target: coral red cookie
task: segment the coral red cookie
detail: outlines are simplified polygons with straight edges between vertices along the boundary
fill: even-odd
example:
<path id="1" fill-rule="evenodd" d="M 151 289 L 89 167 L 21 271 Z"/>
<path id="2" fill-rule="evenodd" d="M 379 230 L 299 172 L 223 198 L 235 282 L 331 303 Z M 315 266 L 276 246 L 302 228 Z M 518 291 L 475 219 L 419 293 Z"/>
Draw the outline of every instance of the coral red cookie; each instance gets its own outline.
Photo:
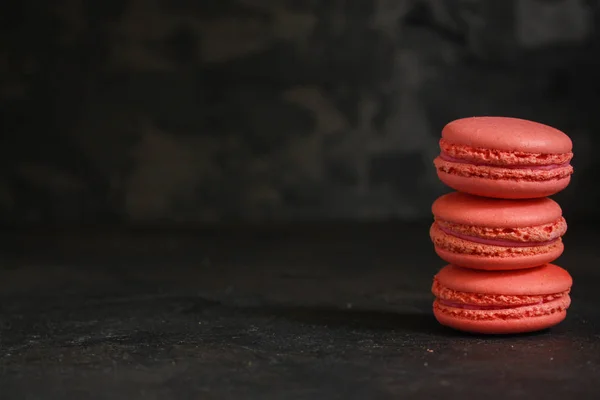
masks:
<path id="1" fill-rule="evenodd" d="M 571 302 L 569 294 L 572 284 L 572 277 L 563 269 L 551 263 L 537 268 L 515 271 L 476 271 L 449 265 L 443 268 L 434 278 L 432 291 L 436 298 L 433 304 L 434 315 L 441 324 L 462 331 L 486 334 L 510 334 L 537 331 L 552 327 L 564 320 Z"/>
<path id="2" fill-rule="evenodd" d="M 550 126 L 522 119 L 503 117 L 473 117 L 454 120 L 444 127 L 440 143 L 441 153 L 434 161 L 439 179 L 453 189 L 467 193 L 488 197 L 511 199 L 536 198 L 549 196 L 559 192 L 568 186 L 573 170 L 570 162 L 573 156 L 571 140 L 566 134 Z"/>
<path id="3" fill-rule="evenodd" d="M 562 210 L 556 202 L 548 198 L 517 200 L 494 199 L 475 196 L 459 192 L 454 192 L 442 196 L 433 203 L 432 210 L 435 220 L 430 229 L 430 236 L 434 244 L 436 253 L 446 262 L 468 268 L 488 270 L 504 270 L 530 268 L 554 261 L 561 255 L 564 249 L 562 238 L 567 229 L 567 224 L 562 215 Z"/>

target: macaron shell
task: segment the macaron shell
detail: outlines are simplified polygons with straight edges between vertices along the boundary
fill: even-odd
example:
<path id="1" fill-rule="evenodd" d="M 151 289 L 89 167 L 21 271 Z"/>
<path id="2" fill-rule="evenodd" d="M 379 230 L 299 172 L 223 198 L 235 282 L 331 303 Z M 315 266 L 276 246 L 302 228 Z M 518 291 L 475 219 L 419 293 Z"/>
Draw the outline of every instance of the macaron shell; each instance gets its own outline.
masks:
<path id="1" fill-rule="evenodd" d="M 516 228 L 537 226 L 557 221 L 562 215 L 562 210 L 558 203 L 548 198 L 517 200 L 498 199 L 482 197 L 459 192 L 453 192 L 441 196 L 432 204 L 432 212 L 435 217 L 445 221 L 465 225 L 504 228 Z"/>
<path id="2" fill-rule="evenodd" d="M 560 323 L 566 318 L 567 312 L 563 311 L 543 316 L 518 319 L 508 320 L 472 320 L 449 315 L 439 311 L 434 308 L 434 316 L 440 324 L 457 330 L 471 333 L 488 334 L 512 334 L 525 333 L 539 331 L 553 327 Z"/>
<path id="3" fill-rule="evenodd" d="M 454 291 L 487 294 L 500 294 L 513 296 L 534 295 L 546 295 L 564 292 L 570 289 L 573 283 L 572 278 L 566 270 L 554 264 L 546 264 L 535 268 L 508 272 L 475 271 L 459 267 L 455 265 L 447 265 L 436 274 L 435 279 L 442 285 Z"/>
<path id="4" fill-rule="evenodd" d="M 518 151 L 547 154 L 566 153 L 572 151 L 572 141 L 565 133 L 553 127 L 537 122 L 517 118 L 485 116 L 458 119 L 447 124 L 442 131 L 442 137 L 450 142 L 474 147 L 512 151 Z"/>
<path id="5" fill-rule="evenodd" d="M 529 255 L 523 255 L 512 257 L 492 257 L 469 254 L 454 253 L 436 246 L 434 248 L 437 255 L 446 262 L 459 266 L 470 269 L 490 271 L 504 271 L 533 268 L 537 267 L 541 265 L 555 261 L 564 252 L 564 246 L 561 242 L 560 245 L 548 253 Z"/>
<path id="6" fill-rule="evenodd" d="M 534 181 L 499 179 L 490 179 L 478 177 L 468 177 L 451 174 L 436 169 L 438 177 L 442 182 L 452 189 L 469 194 L 486 197 L 501 199 L 530 199 L 551 196 L 563 190 L 569 185 L 571 178 L 570 176 L 560 179 L 556 179 L 544 181 Z"/>

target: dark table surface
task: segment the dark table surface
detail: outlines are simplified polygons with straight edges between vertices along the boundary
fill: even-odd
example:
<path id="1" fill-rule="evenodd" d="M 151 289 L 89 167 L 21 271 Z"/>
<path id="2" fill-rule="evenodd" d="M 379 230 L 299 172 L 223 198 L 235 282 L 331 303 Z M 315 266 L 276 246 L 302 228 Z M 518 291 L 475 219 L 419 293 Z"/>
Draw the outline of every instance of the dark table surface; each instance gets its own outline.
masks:
<path id="1" fill-rule="evenodd" d="M 553 329 L 535 334 L 500 337 L 477 336 L 458 333 L 439 326 L 431 315 L 431 277 L 445 264 L 433 254 L 425 224 L 313 225 L 292 227 L 207 229 L 172 232 L 159 231 L 87 233 L 7 233 L 3 236 L 0 272 L 0 399 L 15 399 L 361 399 L 414 398 L 451 400 L 462 398 L 509 399 L 600 398 L 600 310 L 597 305 L 600 252 L 597 248 L 599 234 L 585 227 L 571 226 L 565 239 L 566 253 L 556 262 L 574 275 L 573 302 L 566 321 Z"/>

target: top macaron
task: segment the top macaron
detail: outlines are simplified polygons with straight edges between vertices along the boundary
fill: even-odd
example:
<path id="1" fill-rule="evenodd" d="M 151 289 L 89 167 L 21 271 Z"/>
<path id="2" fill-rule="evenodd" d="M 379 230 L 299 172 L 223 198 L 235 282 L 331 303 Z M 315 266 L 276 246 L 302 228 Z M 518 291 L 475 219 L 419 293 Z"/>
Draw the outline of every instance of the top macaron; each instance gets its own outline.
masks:
<path id="1" fill-rule="evenodd" d="M 440 143 L 441 153 L 434 161 L 439 179 L 453 189 L 474 195 L 504 199 L 521 199 L 547 197 L 557 193 L 568 187 L 574 168 L 569 164 L 573 156 L 571 139 L 563 132 L 550 126 L 535 122 L 516 118 L 504 117 L 471 117 L 456 120 L 449 123 L 443 128 Z"/>

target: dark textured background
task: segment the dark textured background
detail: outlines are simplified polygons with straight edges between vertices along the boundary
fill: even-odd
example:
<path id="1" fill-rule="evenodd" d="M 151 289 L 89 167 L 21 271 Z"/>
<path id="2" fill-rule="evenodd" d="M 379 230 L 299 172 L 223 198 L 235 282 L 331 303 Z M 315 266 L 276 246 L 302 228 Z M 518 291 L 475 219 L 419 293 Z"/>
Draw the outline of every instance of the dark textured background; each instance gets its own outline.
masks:
<path id="1" fill-rule="evenodd" d="M 6 0 L 1 7 L 0 97 L 2 128 L 0 148 L 0 219 L 6 224 L 144 223 L 161 224 L 303 220 L 334 218 L 361 220 L 394 218 L 404 220 L 430 218 L 430 202 L 446 190 L 436 179 L 433 163 L 441 127 L 452 118 L 486 114 L 520 116 L 553 125 L 567 132 L 575 141 L 575 174 L 570 188 L 557 197 L 570 219 L 598 217 L 597 163 L 591 150 L 598 145 L 600 66 L 597 1 L 555 0 L 466 1 L 454 0 L 303 0 L 158 0 L 98 1 L 70 0 L 43 2 Z"/>

